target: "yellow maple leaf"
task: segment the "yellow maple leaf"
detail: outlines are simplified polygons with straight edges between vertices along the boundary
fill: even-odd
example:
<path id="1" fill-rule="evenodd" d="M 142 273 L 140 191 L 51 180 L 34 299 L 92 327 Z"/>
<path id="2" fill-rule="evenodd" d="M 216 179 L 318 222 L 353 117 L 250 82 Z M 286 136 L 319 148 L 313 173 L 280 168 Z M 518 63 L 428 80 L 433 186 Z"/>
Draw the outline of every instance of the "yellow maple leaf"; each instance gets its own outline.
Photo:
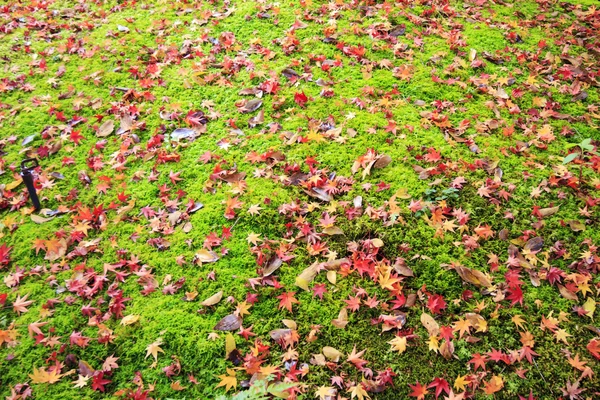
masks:
<path id="1" fill-rule="evenodd" d="M 157 359 L 158 352 L 164 353 L 164 351 L 159 347 L 162 343 L 162 339 L 160 337 L 159 339 L 147 346 L 146 351 L 147 349 L 147 353 L 145 357 L 146 358 L 151 355 L 152 355 L 156 363 Z"/>
<path id="2" fill-rule="evenodd" d="M 228 368 L 227 369 L 227 374 L 223 374 L 218 376 L 219 379 L 221 379 L 220 383 L 215 387 L 220 387 L 225 386 L 225 388 L 226 392 L 233 388 L 237 387 L 237 382 L 235 370 Z"/>
<path id="3" fill-rule="evenodd" d="M 458 376 L 455 381 L 453 387 L 458 390 L 463 391 L 466 385 L 470 383 L 470 380 L 468 379 L 468 375 L 464 375 L 466 376 Z"/>
<path id="4" fill-rule="evenodd" d="M 593 321 L 593 316 L 596 309 L 596 301 L 591 297 L 590 296 L 584 304 L 583 303 L 583 308 L 586 312 L 586 316 L 590 317 Z"/>
<path id="5" fill-rule="evenodd" d="M 397 351 L 401 354 L 406 351 L 407 338 L 403 336 L 403 337 L 396 336 L 395 338 L 388 342 L 387 343 L 391 345 L 392 345 L 392 350 Z"/>
<path id="6" fill-rule="evenodd" d="M 522 324 L 526 321 L 521 318 L 521 315 L 516 315 L 512 317 L 511 320 L 519 329 L 524 329 L 523 325 Z"/>
<path id="7" fill-rule="evenodd" d="M 315 131 L 311 130 L 307 135 L 306 138 L 308 141 L 323 142 L 325 141 L 325 139 L 322 135 Z"/>
<path id="8" fill-rule="evenodd" d="M 358 398 L 358 400 L 370 399 L 369 395 L 368 394 L 364 389 L 361 384 L 359 384 L 351 387 L 347 390 L 349 391 L 351 395 L 351 399 Z"/>
<path id="9" fill-rule="evenodd" d="M 55 369 L 51 371 L 47 371 L 44 367 L 38 369 L 34 367 L 33 369 L 33 373 L 28 375 L 31 379 L 32 383 L 44 383 L 53 384 L 59 381 L 63 375 L 61 374 Z"/>

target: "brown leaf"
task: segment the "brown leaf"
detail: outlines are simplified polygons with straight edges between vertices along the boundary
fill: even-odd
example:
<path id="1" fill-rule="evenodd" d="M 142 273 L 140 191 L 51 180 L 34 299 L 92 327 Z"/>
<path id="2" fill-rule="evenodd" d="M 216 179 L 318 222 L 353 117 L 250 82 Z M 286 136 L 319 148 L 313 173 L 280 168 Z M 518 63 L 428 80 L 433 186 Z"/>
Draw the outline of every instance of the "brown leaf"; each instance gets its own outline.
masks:
<path id="1" fill-rule="evenodd" d="M 440 354 L 447 360 L 451 359 L 454 352 L 454 346 L 453 341 L 450 341 L 444 340 L 440 346 L 439 351 L 440 349 Z"/>
<path id="2" fill-rule="evenodd" d="M 273 255 L 269 260 L 266 267 L 263 271 L 262 276 L 265 277 L 269 276 L 279 269 L 282 266 L 283 262 L 277 255 Z"/>
<path id="3" fill-rule="evenodd" d="M 570 300 L 578 301 L 578 296 L 573 292 L 568 289 L 562 285 L 558 284 L 559 291 L 562 296 L 567 299 Z"/>
<path id="4" fill-rule="evenodd" d="M 345 328 L 348 322 L 348 318 L 347 309 L 345 306 L 344 308 L 342 308 L 339 314 L 337 319 L 332 320 L 332 324 L 336 327 L 341 329 Z"/>
<path id="5" fill-rule="evenodd" d="M 99 127 L 97 132 L 96 135 L 98 137 L 104 137 L 108 136 L 113 133 L 114 129 L 114 120 L 107 120 Z"/>
<path id="6" fill-rule="evenodd" d="M 481 287 L 489 287 L 493 285 L 489 277 L 485 274 L 483 272 L 458 265 L 455 269 L 462 279 L 467 282 Z"/>
<path id="7" fill-rule="evenodd" d="M 391 163 L 392 159 L 389 155 L 385 155 L 386 154 L 383 155 L 377 159 L 373 166 L 373 168 L 378 169 L 384 168 L 385 167 Z"/>
<path id="8" fill-rule="evenodd" d="M 394 270 L 399 274 L 403 276 L 409 277 L 413 277 L 414 276 L 414 272 L 408 267 L 404 265 L 398 264 L 400 263 L 395 263 L 394 266 Z"/>
<path id="9" fill-rule="evenodd" d="M 323 189 L 317 188 L 312 188 L 309 190 L 305 190 L 306 193 L 311 196 L 323 201 L 328 202 L 332 201 L 333 197 L 325 191 Z"/>
<path id="10" fill-rule="evenodd" d="M 541 250 L 543 246 L 544 242 L 543 238 L 539 237 L 535 237 L 528 240 L 524 247 L 525 250 L 532 252 L 537 252 Z"/>
<path id="11" fill-rule="evenodd" d="M 331 226 L 323 229 L 323 233 L 330 236 L 337 235 L 343 235 L 344 233 L 342 229 L 336 226 Z"/>
<path id="12" fill-rule="evenodd" d="M 550 216 L 554 214 L 559 211 L 559 206 L 554 206 L 556 207 L 544 208 L 538 210 L 538 211 L 541 216 L 544 217 Z"/>
<path id="13" fill-rule="evenodd" d="M 264 109 L 260 111 L 256 116 L 252 117 L 248 120 L 248 124 L 250 127 L 254 127 L 260 125 L 264 123 Z"/>
<path id="14" fill-rule="evenodd" d="M 295 284 L 299 287 L 306 291 L 310 291 L 308 284 L 312 282 L 316 276 L 318 271 L 318 265 L 313 264 L 302 271 L 300 275 L 296 277 Z"/>
<path id="15" fill-rule="evenodd" d="M 243 106 L 239 107 L 238 106 L 238 111 L 242 113 L 249 113 L 255 111 L 259 108 L 260 108 L 262 104 L 262 100 L 258 99 L 253 99 L 246 102 Z"/>
<path id="16" fill-rule="evenodd" d="M 291 329 L 276 329 L 269 332 L 270 337 L 275 341 L 279 341 L 291 334 L 293 330 Z"/>
<path id="17" fill-rule="evenodd" d="M 421 322 L 423 325 L 427 330 L 430 336 L 435 336 L 439 335 L 440 329 L 439 325 L 432 316 L 427 313 L 423 312 L 420 318 Z"/>
<path id="18" fill-rule="evenodd" d="M 587 230 L 585 224 L 579 221 L 575 220 L 570 220 L 566 222 L 572 230 L 572 231 L 576 232 L 583 231 Z"/>
<path id="19" fill-rule="evenodd" d="M 54 217 L 46 218 L 45 218 L 35 214 L 33 214 L 29 217 L 31 217 L 31 220 L 37 224 L 41 224 L 49 221 L 55 218 Z"/>
<path id="20" fill-rule="evenodd" d="M 242 318 L 234 314 L 230 314 L 223 318 L 214 328 L 214 330 L 225 331 L 231 331 L 236 330 L 240 328 L 242 322 Z"/>
<path id="21" fill-rule="evenodd" d="M 204 249 L 200 249 L 202 250 L 197 251 L 194 257 L 194 261 L 196 262 L 198 261 L 202 263 L 210 263 L 215 262 L 220 259 L 219 258 L 217 254 L 213 251 Z"/>
<path id="22" fill-rule="evenodd" d="M 192 139 L 196 137 L 197 136 L 197 132 L 193 129 L 187 128 L 176 128 L 170 135 L 171 140 L 178 141 L 180 141 L 186 139 Z"/>
<path id="23" fill-rule="evenodd" d="M 204 306 L 212 306 L 216 304 L 221 300 L 223 295 L 223 291 L 220 291 L 208 298 L 202 302 L 200 303 Z"/>

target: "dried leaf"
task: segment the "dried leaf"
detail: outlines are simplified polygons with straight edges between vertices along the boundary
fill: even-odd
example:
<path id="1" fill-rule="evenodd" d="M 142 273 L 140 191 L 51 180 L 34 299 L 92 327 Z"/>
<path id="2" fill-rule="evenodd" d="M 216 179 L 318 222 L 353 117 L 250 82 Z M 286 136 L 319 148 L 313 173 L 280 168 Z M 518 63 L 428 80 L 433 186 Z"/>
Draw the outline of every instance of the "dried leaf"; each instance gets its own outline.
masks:
<path id="1" fill-rule="evenodd" d="M 337 363 L 343 355 L 341 352 L 334 348 L 329 346 L 325 346 L 322 350 L 323 355 L 329 360 L 333 362 Z"/>
<path id="2" fill-rule="evenodd" d="M 107 120 L 99 127 L 97 132 L 96 135 L 98 137 L 106 137 L 112 134 L 114 130 L 114 120 L 110 119 L 112 120 Z"/>
<path id="3" fill-rule="evenodd" d="M 480 287 L 484 287 L 486 288 L 492 286 L 491 279 L 485 274 L 483 272 L 458 265 L 454 268 L 460 276 L 464 281 Z"/>
<path id="4" fill-rule="evenodd" d="M 422 324 L 427 330 L 429 334 L 429 336 L 438 336 L 440 331 L 440 329 L 439 325 L 432 316 L 427 313 L 423 312 L 421 315 L 420 319 Z"/>
<path id="5" fill-rule="evenodd" d="M 220 320 L 218 324 L 212 329 L 220 331 L 231 331 L 239 329 L 242 323 L 242 318 L 234 314 L 230 314 Z"/>
<path id="6" fill-rule="evenodd" d="M 243 106 L 239 107 L 238 106 L 238 111 L 242 113 L 248 113 L 253 112 L 260 108 L 262 104 L 262 100 L 258 99 L 254 99 L 247 101 Z"/>
<path id="7" fill-rule="evenodd" d="M 223 291 L 220 291 L 206 299 L 202 302 L 200 303 L 204 306 L 212 306 L 218 303 L 219 303 L 222 298 L 223 294 Z"/>

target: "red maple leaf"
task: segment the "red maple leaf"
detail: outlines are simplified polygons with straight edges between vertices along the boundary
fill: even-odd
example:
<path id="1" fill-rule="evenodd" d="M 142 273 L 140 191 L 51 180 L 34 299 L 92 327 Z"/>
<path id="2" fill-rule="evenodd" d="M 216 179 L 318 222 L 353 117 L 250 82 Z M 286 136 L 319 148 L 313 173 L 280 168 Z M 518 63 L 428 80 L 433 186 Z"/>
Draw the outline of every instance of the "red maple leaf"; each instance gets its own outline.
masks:
<path id="1" fill-rule="evenodd" d="M 436 294 L 437 295 L 432 295 L 429 297 L 427 306 L 430 311 L 435 314 L 441 314 L 443 309 L 445 309 L 447 304 L 446 303 L 442 295 Z"/>
<path id="2" fill-rule="evenodd" d="M 75 130 L 70 133 L 70 139 L 77 145 L 79 145 L 79 142 L 84 138 L 81 134 L 80 135 L 81 131 L 77 131 Z"/>
<path id="3" fill-rule="evenodd" d="M 318 296 L 322 301 L 324 293 L 327 293 L 326 284 L 315 284 L 312 289 L 313 295 L 313 297 Z"/>
<path id="4" fill-rule="evenodd" d="M 103 392 L 105 392 L 105 388 L 104 386 L 112 382 L 113 381 L 107 380 L 109 379 L 104 379 L 104 372 L 102 371 L 96 371 L 93 377 L 92 386 L 91 386 L 93 390 L 97 390 Z"/>
<path id="5" fill-rule="evenodd" d="M 487 360 L 485 355 L 482 356 L 480 353 L 474 353 L 472 359 L 467 363 L 475 365 L 474 366 L 474 372 L 475 372 L 480 368 L 484 371 L 486 370 L 485 365 L 485 364 Z"/>
<path id="6" fill-rule="evenodd" d="M 294 303 L 299 304 L 299 301 L 293 296 L 297 293 L 295 292 L 285 292 L 275 298 L 280 299 L 280 302 L 278 306 L 278 309 L 285 308 L 291 313 L 293 312 L 292 307 Z"/>
<path id="7" fill-rule="evenodd" d="M 10 252 L 12 249 L 12 247 L 8 247 L 4 242 L 0 247 L 0 269 L 3 265 L 4 266 L 9 264 L 11 260 L 10 257 Z"/>
<path id="8" fill-rule="evenodd" d="M 429 147 L 428 152 L 424 157 L 425 160 L 432 163 L 436 162 L 441 160 L 441 153 L 435 149 L 434 148 L 430 148 Z"/>
<path id="9" fill-rule="evenodd" d="M 349 299 L 347 300 L 342 300 L 348 304 L 348 309 L 350 309 L 352 311 L 358 311 L 360 307 L 360 299 L 357 295 L 356 297 L 349 297 Z"/>
<path id="10" fill-rule="evenodd" d="M 511 300 L 511 306 L 513 306 L 517 303 L 519 303 L 522 307 L 523 303 L 523 293 L 522 289 L 518 286 L 516 286 L 516 287 L 508 289 L 507 292 L 506 298 L 507 300 Z"/>
<path id="11" fill-rule="evenodd" d="M 435 395 L 436 399 L 439 397 L 443 390 L 446 394 L 450 394 L 450 389 L 449 384 L 445 379 L 436 377 L 427 387 L 428 388 L 435 388 Z"/>
<path id="12" fill-rule="evenodd" d="M 600 360 L 600 340 L 596 339 L 592 339 L 588 344 L 586 347 L 594 357 Z"/>
<path id="13" fill-rule="evenodd" d="M 307 96 L 302 92 L 296 92 L 294 96 L 294 100 L 300 107 L 304 107 L 308 100 Z"/>
<path id="14" fill-rule="evenodd" d="M 427 387 L 422 385 L 417 381 L 418 382 L 414 385 L 410 385 L 409 383 L 409 387 L 413 390 L 412 391 L 409 395 L 411 397 L 415 397 L 419 400 L 423 400 L 425 396 L 430 392 L 427 391 Z"/>

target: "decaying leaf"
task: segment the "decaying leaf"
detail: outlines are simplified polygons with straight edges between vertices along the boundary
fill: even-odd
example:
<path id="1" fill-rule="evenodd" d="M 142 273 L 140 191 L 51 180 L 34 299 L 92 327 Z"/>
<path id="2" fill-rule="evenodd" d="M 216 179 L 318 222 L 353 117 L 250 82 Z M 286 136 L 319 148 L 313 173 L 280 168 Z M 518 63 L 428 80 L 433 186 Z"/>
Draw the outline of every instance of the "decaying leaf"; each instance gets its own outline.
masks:
<path id="1" fill-rule="evenodd" d="M 238 107 L 239 112 L 244 113 L 250 113 L 255 111 L 259 108 L 260 108 L 262 104 L 262 100 L 258 99 L 251 99 L 243 104 L 242 106 Z"/>
<path id="2" fill-rule="evenodd" d="M 241 325 L 242 321 L 241 317 L 234 314 L 230 314 L 220 320 L 217 324 L 213 329 L 220 331 L 231 331 L 239 329 Z"/>

